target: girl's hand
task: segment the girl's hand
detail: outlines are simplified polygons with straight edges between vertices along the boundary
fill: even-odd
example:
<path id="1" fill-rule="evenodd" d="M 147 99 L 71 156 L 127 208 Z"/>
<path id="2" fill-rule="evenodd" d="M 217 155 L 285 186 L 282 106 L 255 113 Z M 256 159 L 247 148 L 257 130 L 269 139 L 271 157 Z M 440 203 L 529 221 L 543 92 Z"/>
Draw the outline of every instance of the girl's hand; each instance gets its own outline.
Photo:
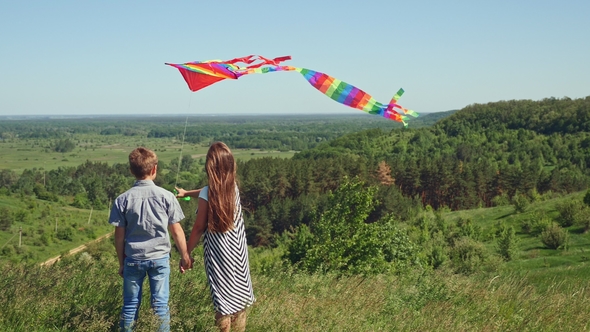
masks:
<path id="1" fill-rule="evenodd" d="M 175 187 L 175 188 L 177 192 L 176 198 L 182 198 L 186 197 L 187 191 L 181 188 L 177 187 Z"/>

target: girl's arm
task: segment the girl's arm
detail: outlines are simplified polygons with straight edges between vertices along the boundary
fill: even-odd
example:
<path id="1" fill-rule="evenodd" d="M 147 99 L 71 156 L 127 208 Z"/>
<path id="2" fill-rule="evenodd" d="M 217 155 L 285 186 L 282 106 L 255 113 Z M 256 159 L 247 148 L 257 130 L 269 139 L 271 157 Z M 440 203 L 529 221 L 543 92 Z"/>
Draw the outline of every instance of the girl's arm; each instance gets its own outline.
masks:
<path id="1" fill-rule="evenodd" d="M 178 192 L 176 196 L 178 198 L 191 197 L 198 198 L 199 195 L 202 189 L 190 190 L 184 190 L 183 188 L 175 187 L 176 191 Z"/>
<path id="2" fill-rule="evenodd" d="M 203 234 L 206 229 L 207 222 L 208 208 L 208 201 L 204 200 L 205 199 L 200 198 L 198 202 L 198 207 L 196 219 L 193 226 L 189 239 L 187 247 L 189 255 L 191 255 L 192 252 L 198 244 Z"/>

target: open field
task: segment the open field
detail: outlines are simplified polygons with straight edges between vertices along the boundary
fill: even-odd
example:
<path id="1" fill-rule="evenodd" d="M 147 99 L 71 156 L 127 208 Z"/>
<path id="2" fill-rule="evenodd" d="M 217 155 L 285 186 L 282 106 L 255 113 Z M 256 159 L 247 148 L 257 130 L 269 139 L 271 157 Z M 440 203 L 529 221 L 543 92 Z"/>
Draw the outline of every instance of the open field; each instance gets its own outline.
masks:
<path id="1" fill-rule="evenodd" d="M 249 159 L 261 156 L 291 157 L 294 153 L 352 132 L 375 128 L 387 131 L 400 128 L 401 124 L 385 119 L 365 114 L 348 115 L 312 115 L 218 116 L 157 116 L 149 117 L 127 116 L 83 117 L 62 118 L 8 117 L 0 120 L 0 169 L 9 169 L 20 173 L 25 169 L 40 168 L 51 170 L 63 166 L 78 166 L 87 160 L 110 163 L 126 163 L 128 153 L 137 146 L 145 146 L 156 151 L 162 161 L 167 163 L 183 154 L 198 158 L 206 153 L 209 142 L 213 140 L 221 140 L 227 143 L 239 159 Z M 446 112 L 427 114 L 413 121 L 413 128 L 432 125 L 436 121 L 453 113 Z M 56 152 L 55 143 L 68 139 L 74 144 L 74 148 L 65 153 Z"/>
<path id="2" fill-rule="evenodd" d="M 115 163 L 127 163 L 129 152 L 140 145 L 155 150 L 160 160 L 169 163 L 173 160 L 177 160 L 182 155 L 191 155 L 194 159 L 203 158 L 206 154 L 208 147 L 200 144 L 191 144 L 168 138 L 133 138 L 122 136 L 110 136 L 106 137 L 98 135 L 79 139 L 78 145 L 73 151 L 66 153 L 55 152 L 47 148 L 43 140 L 39 139 L 25 139 L 5 141 L 0 141 L 0 169 L 9 169 L 21 174 L 24 169 L 36 168 L 50 170 L 68 166 L 78 166 L 87 160 L 99 162 L 105 162 L 111 165 Z M 234 149 L 235 158 L 245 160 L 258 157 L 274 157 L 289 158 L 296 152 L 267 151 L 258 149 Z"/>

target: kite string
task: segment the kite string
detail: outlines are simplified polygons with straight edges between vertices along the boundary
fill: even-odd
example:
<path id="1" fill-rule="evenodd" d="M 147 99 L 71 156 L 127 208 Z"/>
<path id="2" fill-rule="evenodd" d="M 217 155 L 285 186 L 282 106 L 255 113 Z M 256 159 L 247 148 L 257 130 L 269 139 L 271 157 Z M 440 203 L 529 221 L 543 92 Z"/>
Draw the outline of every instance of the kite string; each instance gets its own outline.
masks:
<path id="1" fill-rule="evenodd" d="M 178 166 L 177 171 L 175 183 L 175 188 L 177 187 L 180 170 L 182 159 L 184 142 L 185 140 L 186 131 L 188 122 L 188 115 L 186 116 L 184 130 L 182 138 L 180 153 L 178 162 Z M 189 103 L 188 108 L 190 111 L 190 107 L 192 98 L 192 94 L 191 94 L 189 99 Z"/>

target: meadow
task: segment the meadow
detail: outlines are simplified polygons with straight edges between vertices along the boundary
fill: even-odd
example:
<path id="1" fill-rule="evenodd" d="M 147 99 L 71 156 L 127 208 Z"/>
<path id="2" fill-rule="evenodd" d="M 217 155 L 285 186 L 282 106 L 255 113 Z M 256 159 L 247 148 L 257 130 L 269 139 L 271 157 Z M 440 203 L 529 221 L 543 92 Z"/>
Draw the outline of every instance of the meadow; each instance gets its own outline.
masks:
<path id="1" fill-rule="evenodd" d="M 88 160 L 96 162 L 103 162 L 111 165 L 115 163 L 124 164 L 128 162 L 129 152 L 139 146 L 144 146 L 154 150 L 158 155 L 159 159 L 168 163 L 182 156 L 188 155 L 195 159 L 204 158 L 207 151 L 208 145 L 187 143 L 175 138 L 162 138 L 132 137 L 121 135 L 104 136 L 100 135 L 76 135 L 77 147 L 72 151 L 65 153 L 60 153 L 48 150 L 48 141 L 41 139 L 24 139 L 0 141 L 0 169 L 9 169 L 20 173 L 25 169 L 35 168 L 49 170 L 56 169 L 60 167 L 77 166 Z M 283 151 L 256 149 L 235 149 L 234 153 L 240 160 L 247 160 L 258 157 L 273 157 L 290 158 L 296 151 Z"/>
<path id="2" fill-rule="evenodd" d="M 63 166 L 77 166 L 87 160 L 110 163 L 126 163 L 129 151 L 138 146 L 145 146 L 155 150 L 163 161 L 168 162 L 179 157 L 180 153 L 197 158 L 203 157 L 211 140 L 222 140 L 231 145 L 237 158 L 244 160 L 259 157 L 291 157 L 296 152 L 346 134 L 371 128 L 381 128 L 387 131 L 402 126 L 398 123 L 366 114 L 340 115 L 321 115 L 207 116 L 208 115 L 132 117 L 127 116 L 86 118 L 38 118 L 0 117 L 0 169 L 9 169 L 20 173 L 25 169 L 40 168 L 51 170 Z M 435 121 L 454 113 L 450 111 L 423 115 L 412 123 L 414 128 L 432 125 Z M 76 146 L 66 153 L 55 152 L 55 141 L 70 139 Z"/>
<path id="3" fill-rule="evenodd" d="M 495 270 L 467 276 L 455 273 L 444 267 L 436 270 L 417 268 L 402 274 L 383 274 L 366 276 L 300 273 L 281 260 L 282 248 L 268 249 L 250 249 L 250 262 L 257 301 L 248 311 L 248 331 L 589 331 L 588 307 L 590 303 L 589 264 L 577 250 L 543 250 L 521 235 L 518 259 Z M 0 297 L 3 308 L 0 312 L 0 329 L 15 331 L 115 331 L 120 305 L 121 278 L 116 273 L 118 267 L 111 239 L 91 246 L 83 253 L 65 257 L 53 266 L 1 264 L 2 279 Z M 197 249 L 195 267 L 184 275 L 175 270 L 171 277 L 172 331 L 216 331 L 203 265 L 202 249 Z M 482 218 L 482 210 L 461 211 L 460 217 L 475 217 L 483 225 L 506 214 L 508 207 L 491 208 Z M 136 331 L 153 331 L 157 323 L 150 311 L 149 303 L 143 302 Z M 537 249 L 540 257 L 553 257 L 562 263 L 549 266 L 529 253 Z M 575 242 L 583 247 L 590 239 L 589 234 L 574 234 Z M 556 202 L 551 200 L 532 209 L 532 213 Z M 454 212 L 449 212 L 447 221 L 460 216 Z M 176 265 L 179 259 L 174 252 L 172 265 Z"/>
<path id="4" fill-rule="evenodd" d="M 284 248 L 250 248 L 250 262 L 257 301 L 248 311 L 248 331 L 589 331 L 588 307 L 590 303 L 590 266 L 587 252 L 590 248 L 590 234 L 574 226 L 569 228 L 570 238 L 567 247 L 557 250 L 545 248 L 538 237 L 519 231 L 516 259 L 470 275 L 454 273 L 449 264 L 435 270 L 426 266 L 413 268 L 400 274 L 356 275 L 345 276 L 328 273 L 307 273 L 299 271 L 282 259 Z M 121 278 L 116 273 L 118 265 L 112 239 L 106 239 L 75 255 L 64 255 L 61 261 L 49 266 L 4 262 L 0 263 L 3 279 L 0 285 L 0 329 L 15 331 L 115 331 L 120 305 Z M 172 327 L 174 331 L 216 331 L 203 265 L 202 248 L 195 251 L 195 268 L 185 274 L 174 271 L 171 278 Z M 495 242 L 490 235 L 498 223 L 504 222 L 519 229 L 531 217 L 541 214 L 557 218 L 556 206 L 564 201 L 582 199 L 583 193 L 549 198 L 533 203 L 522 213 L 515 213 L 513 205 L 441 213 L 450 226 L 460 219 L 471 219 L 487 239 L 482 242 L 495 251 Z M 150 311 L 148 301 L 143 301 L 137 331 L 152 331 L 157 323 Z M 55 214 L 71 213 L 69 208 L 52 207 Z M 434 217 L 434 212 L 426 210 L 422 213 L 426 218 Z M 172 264 L 177 265 L 178 257 L 174 251 Z M 86 219 L 85 213 L 80 213 L 78 223 Z M 90 238 L 81 236 L 81 242 Z M 150 298 L 146 288 L 144 296 Z"/>
<path id="5" fill-rule="evenodd" d="M 64 166 L 78 166 L 87 160 L 126 165 L 128 152 L 139 144 L 155 149 L 163 163 L 173 163 L 182 154 L 198 161 L 188 174 L 200 167 L 209 141 L 224 137 L 238 146 L 232 150 L 243 161 L 244 181 L 253 198 L 261 200 L 257 210 L 247 216 L 246 227 L 259 239 L 267 239 L 266 245 L 249 248 L 251 270 L 257 301 L 250 309 L 247 331 L 590 331 L 589 307 L 590 237 L 586 191 L 567 190 L 538 192 L 534 189 L 523 191 L 517 182 L 504 184 L 504 190 L 513 189 L 512 197 L 505 194 L 490 198 L 493 207 L 452 210 L 443 204 L 435 210 L 418 197 L 402 197 L 394 186 L 385 188 L 381 196 L 361 195 L 372 208 L 385 209 L 376 201 L 384 199 L 391 208 L 383 218 L 391 221 L 394 228 L 404 233 L 402 246 L 412 247 L 416 254 L 410 263 L 384 273 L 351 273 L 339 271 L 306 271 L 288 258 L 290 239 L 296 238 L 294 225 L 330 220 L 330 209 L 338 209 L 336 202 L 364 202 L 347 200 L 363 190 L 343 190 L 343 200 L 326 201 L 338 186 L 335 177 L 355 172 L 376 187 L 374 173 L 368 172 L 372 164 L 356 168 L 361 158 L 350 158 L 356 148 L 368 161 L 379 162 L 381 153 L 396 159 L 407 141 L 408 152 L 427 147 L 438 139 L 426 131 L 380 132 L 368 130 L 338 139 L 343 133 L 330 136 L 337 128 L 345 127 L 352 132 L 357 128 L 339 125 L 329 128 L 316 118 L 317 131 L 303 135 L 302 130 L 314 124 L 288 123 L 276 130 L 277 122 L 238 125 L 225 123 L 198 128 L 211 133 L 197 141 L 182 141 L 177 134 L 183 126 L 161 127 L 157 137 L 151 137 L 141 125 L 130 129 L 143 131 L 137 135 L 114 133 L 106 135 L 95 132 L 69 133 L 60 138 L 16 137 L 9 133 L 0 140 L 0 168 L 18 172 L 34 167 L 52 170 Z M 113 231 L 106 222 L 108 209 L 79 209 L 72 206 L 76 197 L 43 193 L 42 173 L 35 173 L 33 193 L 27 196 L 14 180 L 11 187 L 0 188 L 0 211 L 10 211 L 11 225 L 0 233 L 0 331 L 116 331 L 121 303 L 121 283 L 112 237 L 90 245 L 83 252 L 69 255 L 67 251 Z M 212 307 L 203 267 L 202 250 L 197 248 L 195 268 L 184 275 L 175 270 L 171 278 L 172 331 L 215 331 Z M 149 301 L 143 301 L 137 331 L 153 331 L 156 321 L 149 308 Z M 447 175 L 457 178 L 465 174 L 469 151 L 464 144 L 457 147 L 462 159 Z M 553 249 L 544 243 L 544 235 L 551 226 L 560 224 L 561 243 Z M 317 190 L 314 197 L 309 191 L 298 202 L 287 195 L 294 184 Z M 291 158 L 297 150 L 289 147 L 328 141 L 336 142 Z M 75 142 L 75 148 L 67 153 L 55 152 L 53 144 L 64 137 Z M 355 207 L 346 210 L 350 219 L 361 218 L 362 227 L 374 224 L 358 214 L 364 204 L 348 204 Z M 564 223 L 564 205 L 575 203 L 577 222 Z M 182 203 L 187 219 L 182 225 L 188 230 L 194 209 L 192 201 Z M 277 221 L 294 222 L 282 234 L 275 228 Z M 527 160 L 525 156 L 514 156 L 502 150 L 504 159 Z M 62 260 L 50 265 L 39 264 L 59 254 Z M 304 169 L 306 162 L 318 166 L 319 174 Z M 561 189 L 558 175 L 550 174 L 554 187 Z M 358 232 L 349 238 L 363 244 Z M 178 263 L 178 254 L 172 253 L 173 266 Z M 350 222 L 334 218 L 335 225 Z M 509 178 L 519 180 L 525 171 Z M 296 177 L 300 174 L 311 174 L 310 178 Z M 322 197 L 319 187 L 328 188 Z M 384 167 L 388 176 L 396 173 Z M 396 175 L 398 185 L 405 178 Z M 480 201 L 471 205 L 489 206 Z M 119 128 L 109 123 L 108 130 Z M 271 197 L 280 202 L 262 200 Z M 391 145 L 394 157 L 386 148 Z M 356 167 L 343 168 L 348 163 Z"/>

